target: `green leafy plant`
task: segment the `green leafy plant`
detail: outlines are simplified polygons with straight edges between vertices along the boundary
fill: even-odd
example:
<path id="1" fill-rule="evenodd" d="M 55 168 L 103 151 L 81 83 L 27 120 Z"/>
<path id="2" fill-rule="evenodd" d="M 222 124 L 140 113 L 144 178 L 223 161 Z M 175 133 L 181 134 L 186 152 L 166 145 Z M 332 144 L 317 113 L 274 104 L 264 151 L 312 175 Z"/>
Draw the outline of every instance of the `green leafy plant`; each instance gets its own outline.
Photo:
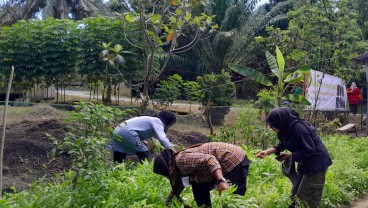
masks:
<path id="1" fill-rule="evenodd" d="M 307 66 L 304 66 L 291 73 L 285 72 L 285 61 L 282 53 L 277 46 L 276 48 L 276 57 L 267 51 L 266 54 L 268 64 L 273 74 L 276 76 L 277 80 L 276 84 L 273 84 L 271 80 L 261 73 L 251 68 L 234 64 L 229 64 L 229 68 L 238 73 L 266 86 L 272 87 L 273 92 L 275 96 L 278 106 L 281 106 L 283 100 L 288 100 L 294 102 L 302 103 L 310 106 L 310 102 L 303 96 L 298 94 L 288 94 L 287 91 L 289 87 L 303 80 L 304 79 L 304 75 L 310 72 L 311 68 Z"/>
<path id="2" fill-rule="evenodd" d="M 204 95 L 199 97 L 199 102 L 203 105 L 205 109 L 206 121 L 210 129 L 210 134 L 213 134 L 212 116 L 212 112 L 213 106 L 230 106 L 234 103 L 235 93 L 235 84 L 231 80 L 231 75 L 223 70 L 221 74 L 207 74 L 202 77 L 202 76 L 197 77 L 197 81 L 201 87 Z M 224 109 L 228 111 L 228 107 Z"/>
<path id="3" fill-rule="evenodd" d="M 272 94 L 273 92 L 269 90 L 263 89 L 257 94 L 258 98 L 254 105 L 256 107 L 260 110 L 260 113 L 264 112 L 266 116 L 269 112 L 276 107 L 277 107 L 277 103 L 275 101 L 275 96 Z"/>
<path id="4" fill-rule="evenodd" d="M 115 77 L 120 76 L 123 78 L 123 73 L 119 70 L 120 66 L 124 66 L 122 65 L 126 63 L 126 61 L 122 54 L 131 54 L 131 52 L 129 51 L 125 51 L 123 50 L 123 46 L 119 44 L 117 44 L 113 47 L 111 47 L 111 43 L 102 43 L 102 45 L 103 49 L 99 55 L 101 61 L 105 62 L 105 73 L 103 73 L 107 76 L 103 76 L 104 78 L 105 86 L 107 86 L 106 95 L 105 99 L 103 99 L 103 100 L 105 104 L 111 104 L 112 84 L 113 80 L 111 80 Z M 113 70 L 108 70 L 111 69 Z"/>
<path id="5" fill-rule="evenodd" d="M 137 39 L 129 38 L 131 44 L 142 50 L 144 66 L 142 70 L 144 78 L 143 89 L 141 96 L 142 101 L 141 112 L 145 111 L 149 103 L 148 91 L 150 86 L 158 81 L 161 75 L 164 71 L 171 57 L 175 54 L 187 51 L 199 42 L 202 36 L 206 38 L 207 32 L 211 33 L 219 27 L 213 23 L 214 16 L 205 13 L 204 9 L 209 2 L 202 0 L 193 1 L 189 0 L 174 1 L 142 0 L 141 1 L 127 2 L 125 4 L 127 8 L 131 8 L 124 16 L 126 28 L 139 29 L 140 35 Z M 179 38 L 185 36 L 189 41 L 183 44 L 179 44 Z M 194 36 L 185 35 L 190 33 Z M 194 12 L 196 10 L 201 12 Z"/>
<path id="6" fill-rule="evenodd" d="M 202 90 L 201 91 L 201 87 L 198 82 L 192 81 L 188 81 L 184 82 L 182 86 L 183 86 L 184 96 L 188 101 L 189 99 L 190 105 L 190 112 L 191 114 L 192 101 L 197 100 L 201 100 L 204 96 L 204 94 Z"/>
<path id="7" fill-rule="evenodd" d="M 254 148 L 265 148 L 273 145 L 277 143 L 277 139 L 275 134 L 272 129 L 267 128 L 264 122 L 259 118 L 259 114 L 257 110 L 250 108 L 238 108 L 237 111 L 237 119 L 234 125 L 228 126 L 224 126 L 220 128 L 220 133 L 215 135 L 210 138 L 214 141 L 230 142 L 234 144 L 241 143 Z"/>
<path id="8" fill-rule="evenodd" d="M 71 156 L 73 163 L 73 167 L 76 171 L 75 181 L 72 183 L 75 188 L 79 176 L 88 177 L 92 171 L 105 166 L 108 162 L 107 158 L 108 152 L 106 148 L 107 143 L 111 137 L 113 128 L 116 124 L 114 122 L 119 118 L 134 111 L 130 110 L 122 111 L 120 109 L 116 108 L 107 107 L 101 104 L 98 104 L 81 102 L 65 121 L 68 122 L 69 130 L 63 142 L 60 142 L 54 138 L 53 139 L 59 150 L 66 152 Z"/>
<path id="9" fill-rule="evenodd" d="M 89 177 L 79 180 L 77 188 L 73 191 L 72 186 L 76 173 L 75 171 L 67 171 L 58 175 L 53 182 L 35 182 L 30 189 L 21 192 L 10 194 L 6 194 L 0 200 L 0 207 L 4 208 L 55 207 L 132 207 L 164 207 L 165 199 L 171 189 L 168 179 L 152 172 L 152 163 L 146 162 L 142 164 L 134 165 L 128 163 L 91 170 Z M 333 160 L 333 164 L 327 172 L 323 196 L 320 207 L 324 208 L 345 206 L 358 197 L 367 194 L 368 184 L 367 147 L 367 140 L 363 138 L 352 139 L 347 136 L 336 135 L 322 138 Z M 291 202 L 290 198 L 291 182 L 281 173 L 281 163 L 270 156 L 262 160 L 254 158 L 259 149 L 241 145 L 252 162 L 249 169 L 249 175 L 247 179 L 247 191 L 244 197 L 229 193 L 234 191 L 236 187 L 232 186 L 228 192 L 223 192 L 220 196 L 216 191 L 211 192 L 212 203 L 214 207 L 232 207 L 236 208 L 247 207 L 288 207 Z M 185 205 L 196 207 L 190 187 L 186 187 L 182 193 L 182 197 Z M 181 202 L 174 200 L 170 207 L 184 207 Z M 237 142 L 243 144 L 244 136 L 239 135 Z"/>
<path id="10" fill-rule="evenodd" d="M 158 86 L 158 88 L 156 88 L 154 93 L 153 96 L 154 99 L 157 99 L 158 103 L 158 107 L 162 106 L 167 107 L 173 104 L 173 102 L 177 99 L 178 99 L 181 94 L 181 92 L 182 86 L 184 82 L 181 76 L 177 74 L 173 74 L 175 75 L 169 76 L 166 80 L 162 80 Z"/>

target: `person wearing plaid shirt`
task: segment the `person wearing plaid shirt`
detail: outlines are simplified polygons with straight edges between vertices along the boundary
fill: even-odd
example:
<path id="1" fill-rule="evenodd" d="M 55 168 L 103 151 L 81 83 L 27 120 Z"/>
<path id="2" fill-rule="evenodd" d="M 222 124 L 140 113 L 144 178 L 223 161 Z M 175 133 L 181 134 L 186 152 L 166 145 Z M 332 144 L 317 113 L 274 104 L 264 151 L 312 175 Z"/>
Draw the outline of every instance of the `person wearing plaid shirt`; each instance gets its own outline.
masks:
<path id="1" fill-rule="evenodd" d="M 211 207 L 210 191 L 214 188 L 221 193 L 223 191 L 229 188 L 228 182 L 236 185 L 237 189 L 234 193 L 241 195 L 244 195 L 246 191 L 246 182 L 250 161 L 247 157 L 245 151 L 241 148 L 235 145 L 219 142 L 208 142 L 210 143 L 199 144 L 188 148 L 176 153 L 172 150 L 166 149 L 157 156 L 154 161 L 154 172 L 169 178 L 172 187 L 172 191 L 169 196 L 167 202 L 170 202 L 173 196 L 180 198 L 180 194 L 184 187 L 181 178 L 189 176 L 189 181 L 192 187 L 194 198 L 198 206 Z"/>

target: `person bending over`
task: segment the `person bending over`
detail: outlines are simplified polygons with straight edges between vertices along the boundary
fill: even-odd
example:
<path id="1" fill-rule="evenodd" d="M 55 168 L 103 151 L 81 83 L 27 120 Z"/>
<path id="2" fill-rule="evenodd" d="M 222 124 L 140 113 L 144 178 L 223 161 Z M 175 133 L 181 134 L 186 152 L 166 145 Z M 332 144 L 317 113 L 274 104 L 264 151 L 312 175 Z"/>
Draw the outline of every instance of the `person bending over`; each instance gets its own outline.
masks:
<path id="1" fill-rule="evenodd" d="M 122 123 L 116 127 L 113 133 L 113 139 L 109 143 L 107 147 L 113 151 L 113 159 L 115 162 L 122 163 L 126 158 L 127 154 L 135 154 L 139 157 L 140 161 L 151 158 L 150 152 L 146 146 L 143 141 L 154 137 L 159 140 L 159 141 L 163 147 L 168 148 L 172 147 L 172 145 L 166 134 L 167 130 L 176 122 L 176 117 L 174 113 L 169 111 L 164 110 L 159 113 L 158 116 L 141 116 L 132 118 Z"/>
<path id="2" fill-rule="evenodd" d="M 316 129 L 310 124 L 304 120 L 299 118 L 299 114 L 287 107 L 280 107 L 282 108 L 273 109 L 268 115 L 265 122 L 277 133 L 280 143 L 266 150 L 259 152 L 256 156 L 259 158 L 264 158 L 268 155 L 273 154 L 279 155 L 277 160 L 284 161 L 290 159 L 298 163 L 297 174 L 297 181 L 293 186 L 291 196 L 293 200 L 293 203 L 290 207 L 296 206 L 297 202 L 296 198 L 298 198 L 305 204 L 312 208 L 318 207 L 321 199 L 327 170 L 332 163 L 330 156 L 325 146 L 320 138 L 317 134 Z M 287 152 L 283 152 L 288 149 L 291 153 Z"/>
<path id="3" fill-rule="evenodd" d="M 234 193 L 241 195 L 244 195 L 246 191 L 246 182 L 250 161 L 247 157 L 245 151 L 240 147 L 230 144 L 219 142 L 212 142 L 195 145 L 179 152 L 175 152 L 170 149 L 163 150 L 154 160 L 153 169 L 154 173 L 159 174 L 168 178 L 172 187 L 172 189 L 166 201 L 166 204 L 170 203 L 173 197 L 175 196 L 180 200 L 180 195 L 184 187 L 182 178 L 187 178 L 192 187 L 194 198 L 198 206 L 211 207 L 210 190 L 215 189 L 221 193 L 223 191 L 229 188 L 229 183 L 235 184 L 238 188 Z"/>

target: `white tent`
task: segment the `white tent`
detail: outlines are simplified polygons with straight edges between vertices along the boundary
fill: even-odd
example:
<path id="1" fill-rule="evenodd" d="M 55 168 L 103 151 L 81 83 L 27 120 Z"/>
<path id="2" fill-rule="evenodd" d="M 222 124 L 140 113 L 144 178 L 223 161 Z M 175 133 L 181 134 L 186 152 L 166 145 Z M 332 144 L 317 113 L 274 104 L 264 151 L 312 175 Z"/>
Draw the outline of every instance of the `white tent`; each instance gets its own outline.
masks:
<path id="1" fill-rule="evenodd" d="M 309 80 L 307 85 L 305 86 L 306 98 L 313 104 L 306 109 L 313 109 L 323 111 L 345 111 L 349 110 L 346 87 L 344 81 L 338 77 L 323 73 L 319 71 L 311 70 L 310 77 L 306 80 Z"/>

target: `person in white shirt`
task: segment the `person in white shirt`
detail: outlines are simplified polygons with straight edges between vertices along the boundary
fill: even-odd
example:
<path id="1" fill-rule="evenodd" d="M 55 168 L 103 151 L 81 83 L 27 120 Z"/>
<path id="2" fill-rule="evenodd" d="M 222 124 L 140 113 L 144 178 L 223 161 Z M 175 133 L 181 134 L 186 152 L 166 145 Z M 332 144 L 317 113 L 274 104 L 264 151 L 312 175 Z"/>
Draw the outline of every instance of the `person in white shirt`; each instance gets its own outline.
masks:
<path id="1" fill-rule="evenodd" d="M 147 147 L 143 141 L 154 137 L 158 140 L 164 148 L 171 148 L 172 145 L 166 134 L 167 130 L 176 122 L 176 116 L 172 111 L 163 110 L 156 116 L 141 116 L 132 118 L 123 122 L 115 128 L 113 138 L 108 144 L 108 148 L 113 151 L 113 158 L 115 162 L 122 163 L 126 158 L 127 154 L 136 154 L 141 162 L 146 159 L 151 159 L 151 155 Z"/>

